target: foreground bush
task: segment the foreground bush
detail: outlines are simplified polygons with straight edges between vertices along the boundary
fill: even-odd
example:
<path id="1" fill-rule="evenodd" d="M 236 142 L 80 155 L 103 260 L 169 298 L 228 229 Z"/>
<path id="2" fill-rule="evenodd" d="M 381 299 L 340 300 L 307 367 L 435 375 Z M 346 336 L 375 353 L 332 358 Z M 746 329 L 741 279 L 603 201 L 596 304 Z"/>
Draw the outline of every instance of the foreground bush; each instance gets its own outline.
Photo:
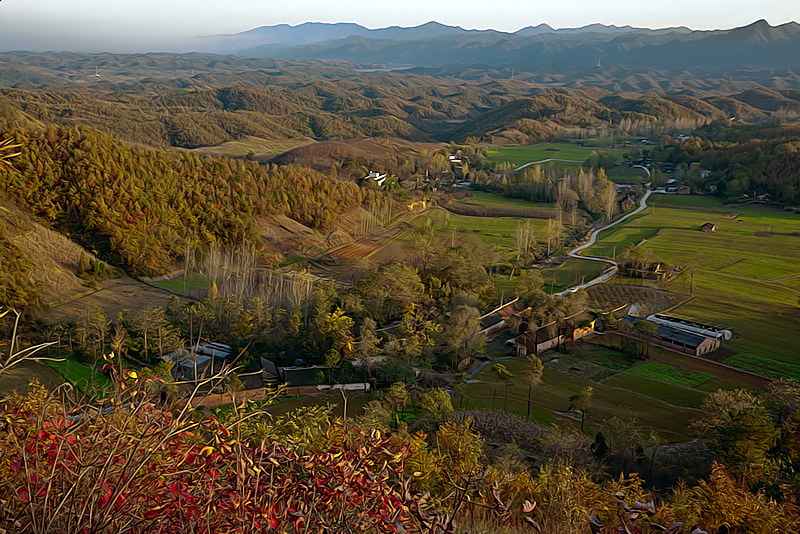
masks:
<path id="1" fill-rule="evenodd" d="M 0 412 L 0 533 L 132 533 L 341 532 L 453 534 L 457 532 L 542 532 L 546 534 L 629 532 L 715 533 L 797 532 L 798 522 L 793 504 L 779 504 L 742 488 L 718 465 L 709 480 L 692 489 L 678 484 L 673 494 L 656 499 L 636 474 L 602 481 L 564 457 L 544 465 L 534 477 L 525 465 L 508 459 L 490 465 L 483 454 L 483 442 L 468 423 L 443 422 L 430 436 L 399 429 L 390 433 L 373 419 L 340 421 L 323 409 L 306 409 L 276 419 L 257 407 L 237 408 L 210 418 L 193 417 L 187 410 L 167 410 L 147 400 L 157 394 L 156 381 L 142 379 L 129 372 L 117 384 L 113 403 L 100 409 L 59 402 L 41 387 L 34 387 L 29 395 L 10 398 Z"/>

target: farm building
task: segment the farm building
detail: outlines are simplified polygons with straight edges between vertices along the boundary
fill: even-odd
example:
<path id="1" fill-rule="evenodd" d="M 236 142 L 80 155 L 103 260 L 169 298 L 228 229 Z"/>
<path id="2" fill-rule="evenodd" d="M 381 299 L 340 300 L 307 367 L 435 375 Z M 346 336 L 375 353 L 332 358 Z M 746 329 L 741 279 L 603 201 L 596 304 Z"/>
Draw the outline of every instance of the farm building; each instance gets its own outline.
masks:
<path id="1" fill-rule="evenodd" d="M 587 312 L 571 319 L 566 320 L 561 330 L 557 326 L 552 329 L 539 329 L 534 334 L 527 332 L 514 338 L 515 357 L 523 357 L 529 354 L 537 355 L 567 341 L 576 341 L 603 328 L 601 319 Z"/>
<path id="2" fill-rule="evenodd" d="M 619 209 L 622 211 L 626 211 L 635 207 L 636 205 L 635 199 L 629 194 L 624 195 L 618 195 L 617 200 Z"/>
<path id="3" fill-rule="evenodd" d="M 521 358 L 531 354 L 538 355 L 557 346 L 565 341 L 565 337 L 560 335 L 549 339 L 539 341 L 536 336 L 529 333 L 525 333 L 514 338 L 515 346 L 514 344 L 515 356 Z"/>
<path id="4" fill-rule="evenodd" d="M 517 315 L 523 318 L 530 314 L 530 307 L 525 308 L 521 303 L 522 302 L 517 298 L 483 315 L 479 318 L 481 329 L 479 335 L 488 336 L 500 331 L 505 328 L 507 319 L 512 316 Z"/>
<path id="5" fill-rule="evenodd" d="M 647 319 L 658 325 L 657 332 L 658 344 L 672 349 L 678 351 L 698 356 L 713 351 L 720 347 L 722 337 L 717 338 L 710 335 L 704 335 L 695 331 L 680 327 L 678 323 L 671 324 L 667 321 L 654 321 L 651 319 L 665 316 L 654 315 Z M 624 318 L 633 325 L 645 319 L 628 315 Z"/>
<path id="6" fill-rule="evenodd" d="M 688 352 L 696 356 L 710 352 L 719 348 L 720 344 L 719 340 L 708 337 L 670 326 L 664 325 L 658 325 L 658 335 L 662 343 L 668 346 L 675 348 L 684 352 Z"/>
<path id="7" fill-rule="evenodd" d="M 372 179 L 376 182 L 378 186 L 382 186 L 387 178 L 387 174 L 382 174 L 373 171 L 369 173 L 367 177 L 364 178 L 364 180 Z"/>
<path id="8" fill-rule="evenodd" d="M 230 346 L 219 343 L 210 342 L 208 343 L 199 343 L 190 350 L 181 348 L 173 352 L 160 356 L 161 361 L 169 361 L 173 363 L 172 372 L 175 379 L 179 381 L 195 382 L 207 379 L 219 373 L 224 365 L 230 362 L 233 356 L 233 352 Z"/>
<path id="9" fill-rule="evenodd" d="M 708 222 L 701 226 L 701 231 L 706 232 L 714 232 L 718 230 L 718 227 L 712 223 Z"/>

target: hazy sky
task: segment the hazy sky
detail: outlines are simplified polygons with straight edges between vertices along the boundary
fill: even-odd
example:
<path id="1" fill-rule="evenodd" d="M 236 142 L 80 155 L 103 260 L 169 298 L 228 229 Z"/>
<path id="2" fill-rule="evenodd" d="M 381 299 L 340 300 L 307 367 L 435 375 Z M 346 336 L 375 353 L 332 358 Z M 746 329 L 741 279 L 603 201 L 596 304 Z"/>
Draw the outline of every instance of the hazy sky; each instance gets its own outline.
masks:
<path id="1" fill-rule="evenodd" d="M 556 27 L 575 27 L 597 22 L 609 24 L 660 27 L 682 25 L 697 29 L 726 28 L 744 25 L 763 18 L 774 25 L 800 18 L 797 0 L 671 0 L 667 2 L 632 0 L 612 0 L 604 3 L 593 0 L 528 0 L 436 2 L 429 0 L 405 0 L 398 2 L 375 0 L 225 0 L 212 2 L 205 0 L 0 0 L 0 50 L 25 49 L 29 50 L 148 51 L 177 49 L 179 40 L 193 36 L 224 33 L 234 33 L 260 26 L 283 23 L 296 24 L 309 21 L 334 22 L 355 22 L 371 28 L 393 25 L 412 26 L 432 20 L 468 28 L 491 28 L 508 31 L 544 22 Z"/>

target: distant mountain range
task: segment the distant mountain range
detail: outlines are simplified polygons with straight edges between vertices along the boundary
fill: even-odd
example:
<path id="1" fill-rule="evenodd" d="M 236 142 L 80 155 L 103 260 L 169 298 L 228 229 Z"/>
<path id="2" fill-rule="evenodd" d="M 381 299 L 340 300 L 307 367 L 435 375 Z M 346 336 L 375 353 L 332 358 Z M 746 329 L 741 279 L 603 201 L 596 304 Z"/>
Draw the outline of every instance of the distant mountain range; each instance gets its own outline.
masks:
<path id="1" fill-rule="evenodd" d="M 287 25 L 265 26 L 237 34 L 200 37 L 195 44 L 201 51 L 263 58 L 340 60 L 375 65 L 433 67 L 456 64 L 470 65 L 485 64 L 530 67 L 546 64 L 645 66 L 649 68 L 675 69 L 695 67 L 731 67 L 786 68 L 800 67 L 800 24 L 793 22 L 773 27 L 763 19 L 746 26 L 727 30 L 698 31 L 683 27 L 655 29 L 595 24 L 578 28 L 554 29 L 546 24 L 526 27 L 512 33 L 489 30 L 473 30 L 431 22 L 415 27 L 393 27 L 370 29 L 351 23 L 307 23 L 294 26 Z"/>

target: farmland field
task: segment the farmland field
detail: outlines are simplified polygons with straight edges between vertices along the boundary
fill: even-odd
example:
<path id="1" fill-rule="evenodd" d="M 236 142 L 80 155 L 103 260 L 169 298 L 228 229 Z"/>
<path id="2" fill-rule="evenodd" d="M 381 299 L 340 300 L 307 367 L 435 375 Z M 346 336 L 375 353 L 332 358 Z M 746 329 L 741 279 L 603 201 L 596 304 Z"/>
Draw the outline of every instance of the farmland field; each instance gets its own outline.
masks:
<path id="1" fill-rule="evenodd" d="M 625 387 L 617 387 L 581 378 L 546 368 L 543 379 L 545 383 L 534 388 L 532 398 L 533 418 L 541 422 L 550 422 L 554 417 L 566 421 L 572 421 L 577 426 L 581 426 L 578 420 L 561 415 L 569 408 L 569 397 L 587 386 L 595 388 L 586 422 L 589 433 L 604 421 L 612 417 L 633 418 L 646 429 L 656 431 L 670 439 L 677 440 L 688 437 L 688 423 L 698 415 L 698 411 L 691 407 L 683 407 L 632 391 Z M 463 387 L 456 396 L 457 401 L 462 395 L 470 408 L 491 408 L 493 404 L 498 408 L 504 408 L 505 386 L 493 379 L 489 366 L 485 366 L 475 378 L 476 382 Z M 502 363 L 515 375 L 508 389 L 507 411 L 525 416 L 528 388 L 521 376 L 526 362 L 519 360 L 510 360 Z M 685 389 L 667 384 L 663 384 L 667 388 Z M 692 403 L 691 399 L 682 402 Z"/>
<path id="2" fill-rule="evenodd" d="M 496 163 L 507 162 L 519 166 L 528 163 L 553 159 L 564 160 L 573 166 L 581 164 L 588 158 L 593 150 L 602 150 L 615 153 L 619 156 L 625 151 L 621 149 L 586 148 L 568 143 L 546 143 L 537 145 L 525 146 L 508 146 L 489 149 L 488 156 L 489 160 Z"/>
<path id="3" fill-rule="evenodd" d="M 700 408 L 703 399 L 707 396 L 706 392 L 700 391 L 663 382 L 633 373 L 627 372 L 616 375 L 605 382 L 606 385 L 626 389 L 644 396 L 655 398 L 674 405 L 690 408 Z"/>
<path id="4" fill-rule="evenodd" d="M 599 276 L 610 266 L 600 262 L 573 258 L 569 258 L 564 263 L 553 269 L 549 269 L 542 272 L 547 285 L 552 285 L 555 292 L 585 282 L 587 282 Z"/>
<path id="5" fill-rule="evenodd" d="M 704 209 L 723 209 L 724 203 L 719 197 L 712 195 L 687 195 L 665 194 L 653 194 L 647 202 L 651 205 L 669 207 Z"/>
<path id="6" fill-rule="evenodd" d="M 711 375 L 683 369 L 652 362 L 646 362 L 629 369 L 628 373 L 639 375 L 672 383 L 683 386 L 692 387 L 699 385 L 713 378 Z"/>
<path id="7" fill-rule="evenodd" d="M 800 339 L 790 333 L 800 331 L 800 310 L 797 306 L 800 289 L 796 276 L 800 274 L 800 236 L 791 234 L 800 231 L 800 216 L 760 206 L 725 206 L 723 211 L 708 211 L 699 209 L 654 207 L 614 232 L 605 232 L 598 243 L 587 250 L 586 255 L 611 256 L 615 246 L 617 254 L 627 245 L 650 235 L 645 245 L 658 258 L 670 264 L 684 267 L 678 277 L 666 286 L 670 291 L 693 294 L 693 298 L 670 313 L 699 321 L 733 329 L 741 336 L 728 343 L 730 347 L 740 352 L 800 365 Z M 706 221 L 718 226 L 718 232 L 706 233 L 698 230 Z M 762 232 L 779 232 L 761 238 Z"/>
<path id="8" fill-rule="evenodd" d="M 480 191 L 473 191 L 475 198 L 471 200 L 461 201 L 459 202 L 466 204 L 489 207 L 494 207 L 518 209 L 527 209 L 531 208 L 552 210 L 554 205 L 546 203 L 539 203 L 529 202 L 525 200 L 504 197 L 491 193 Z"/>

